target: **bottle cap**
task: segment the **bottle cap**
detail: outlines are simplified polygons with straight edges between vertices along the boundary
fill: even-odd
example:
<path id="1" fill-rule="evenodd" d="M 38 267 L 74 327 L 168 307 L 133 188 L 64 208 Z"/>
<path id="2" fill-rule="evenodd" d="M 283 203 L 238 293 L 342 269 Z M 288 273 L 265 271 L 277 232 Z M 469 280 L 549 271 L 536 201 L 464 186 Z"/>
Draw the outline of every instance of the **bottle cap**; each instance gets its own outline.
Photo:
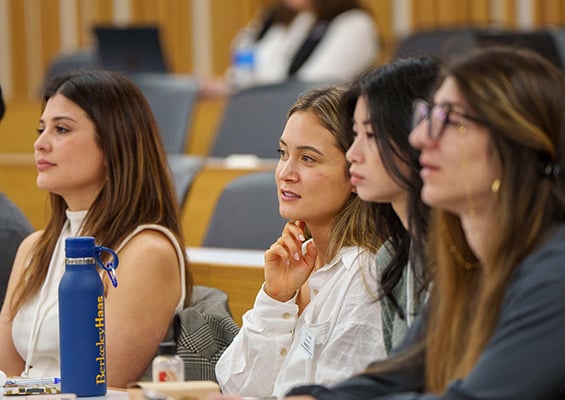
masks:
<path id="1" fill-rule="evenodd" d="M 81 258 L 94 257 L 95 242 L 94 237 L 84 236 L 82 237 L 70 237 L 65 240 L 65 250 L 66 258 Z"/>
<path id="2" fill-rule="evenodd" d="M 176 355 L 176 343 L 174 342 L 163 342 L 161 343 L 160 344 L 158 354 L 161 355 Z"/>

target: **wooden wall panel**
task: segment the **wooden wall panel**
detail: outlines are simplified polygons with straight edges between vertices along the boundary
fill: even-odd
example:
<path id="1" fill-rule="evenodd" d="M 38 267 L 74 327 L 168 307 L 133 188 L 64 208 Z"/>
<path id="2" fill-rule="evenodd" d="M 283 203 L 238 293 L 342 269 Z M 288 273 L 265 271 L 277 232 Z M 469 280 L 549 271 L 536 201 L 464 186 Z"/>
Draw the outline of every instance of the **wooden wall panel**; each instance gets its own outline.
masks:
<path id="1" fill-rule="evenodd" d="M 12 98 L 18 100 L 23 100 L 27 98 L 27 90 L 28 92 L 26 65 L 27 65 L 27 58 L 25 46 L 26 44 L 25 21 L 24 9 L 25 5 L 24 1 L 16 0 L 9 0 L 10 26 L 11 33 L 10 38 L 10 48 L 12 79 L 12 89 L 13 91 Z"/>
<path id="2" fill-rule="evenodd" d="M 188 73 L 192 72 L 194 68 L 193 51 L 193 40 L 192 23 L 193 17 L 190 1 L 182 0 L 172 0 L 170 4 L 166 18 L 168 28 L 165 37 L 165 44 L 169 44 L 167 49 L 172 66 L 174 71 L 181 73 Z"/>
<path id="3" fill-rule="evenodd" d="M 411 15 L 412 25 L 413 30 L 419 30 L 430 29 L 438 25 L 438 21 L 437 16 L 435 5 L 435 0 L 419 0 L 415 1 L 412 1 Z"/>
<path id="4" fill-rule="evenodd" d="M 511 28 L 515 28 L 517 23 L 517 9 L 516 0 L 504 0 L 504 12 L 502 24 L 503 26 Z"/>
<path id="5" fill-rule="evenodd" d="M 44 72 L 51 61 L 61 50 L 61 35 L 60 6 L 69 4 L 76 8 L 77 18 L 63 23 L 76 24 L 78 37 L 72 40 L 84 48 L 94 45 L 91 30 L 92 24 L 112 24 L 115 20 L 115 0 L 7 0 L 7 10 L 10 24 L 9 61 L 11 99 L 18 100 L 35 99 L 36 87 L 42 80 Z M 399 2 L 392 0 L 362 0 L 377 20 L 383 46 L 383 62 L 392 54 L 397 41 L 398 29 L 395 25 L 395 7 L 405 4 L 409 8 L 406 12 L 410 20 L 404 24 L 403 32 L 416 30 L 467 24 L 484 25 L 491 23 L 510 28 L 518 27 L 517 15 L 519 0 L 411 0 Z M 192 9 L 194 0 L 128 0 L 131 10 L 131 23 L 159 23 L 163 32 L 163 44 L 173 71 L 181 73 L 191 73 L 195 64 L 193 57 Z M 209 30 L 211 46 L 211 73 L 222 74 L 230 62 L 230 44 L 237 31 L 251 20 L 259 9 L 274 0 L 206 0 L 209 11 Z M 534 27 L 565 26 L 565 0 L 531 0 L 531 14 Z M 498 9 L 494 16 L 493 9 Z"/>
<path id="6" fill-rule="evenodd" d="M 534 16 L 534 21 L 537 26 L 544 25 L 553 25 L 557 26 L 559 25 L 563 26 L 565 18 L 565 1 L 561 0 L 546 0 L 542 1 L 538 0 L 534 2 L 534 9 L 535 7 Z"/>
<path id="7" fill-rule="evenodd" d="M 209 0 L 210 8 L 211 27 L 212 59 L 213 73 L 218 75 L 223 73 L 230 64 L 231 52 L 231 43 L 238 30 L 250 22 L 260 8 L 271 3 L 267 0 L 242 0 L 236 1 L 214 0 Z"/>
<path id="8" fill-rule="evenodd" d="M 392 55 L 392 50 L 396 43 L 396 38 L 394 24 L 394 13 L 393 0 L 364 0 L 362 3 L 373 16 L 375 18 L 380 39 L 381 45 L 381 53 L 377 62 L 382 63 L 389 59 Z"/>
<path id="9" fill-rule="evenodd" d="M 54 27 L 59 27 L 61 23 L 60 19 L 59 4 L 59 0 L 43 0 L 41 3 L 41 21 L 43 22 L 40 27 L 42 41 L 41 46 L 41 69 L 44 75 L 52 61 L 60 52 L 61 44 L 61 34 L 60 29 L 54 29 Z M 38 80 L 40 84 L 37 88 L 37 95 L 41 96 L 41 89 L 44 82 L 41 75 Z"/>
<path id="10" fill-rule="evenodd" d="M 491 21 L 490 14 L 490 9 L 489 0 L 475 0 L 471 1 L 470 8 L 470 19 L 471 23 L 479 25 L 489 25 Z"/>

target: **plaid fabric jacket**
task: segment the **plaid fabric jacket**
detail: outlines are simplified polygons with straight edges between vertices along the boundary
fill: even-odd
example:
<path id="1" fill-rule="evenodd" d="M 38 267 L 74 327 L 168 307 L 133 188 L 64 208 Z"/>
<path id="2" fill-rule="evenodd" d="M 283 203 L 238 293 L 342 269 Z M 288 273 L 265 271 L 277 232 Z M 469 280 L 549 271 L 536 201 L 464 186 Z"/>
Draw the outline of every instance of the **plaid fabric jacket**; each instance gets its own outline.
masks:
<path id="1" fill-rule="evenodd" d="M 174 339 L 177 344 L 177 354 L 183 359 L 185 368 L 185 380 L 207 380 L 216 381 L 215 366 L 217 361 L 240 329 L 233 319 L 229 307 L 227 294 L 219 289 L 201 286 L 194 286 L 191 301 L 191 305 L 175 315 L 173 322 L 173 329 Z"/>

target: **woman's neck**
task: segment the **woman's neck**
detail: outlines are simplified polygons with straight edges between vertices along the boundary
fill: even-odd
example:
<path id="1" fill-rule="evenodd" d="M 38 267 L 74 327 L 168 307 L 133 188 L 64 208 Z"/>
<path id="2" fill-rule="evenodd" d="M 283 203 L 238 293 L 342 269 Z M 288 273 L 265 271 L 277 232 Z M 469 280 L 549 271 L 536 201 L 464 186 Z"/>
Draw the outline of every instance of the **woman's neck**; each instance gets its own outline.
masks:
<path id="1" fill-rule="evenodd" d="M 318 226 L 314 225 L 308 225 L 308 228 L 312 236 L 312 238 L 318 250 L 318 257 L 317 267 L 320 267 L 326 264 L 330 260 L 327 260 L 327 254 L 329 242 L 330 241 L 331 225 L 327 223 L 327 225 Z"/>
<path id="2" fill-rule="evenodd" d="M 399 218 L 404 228 L 408 231 L 408 207 L 407 209 L 408 198 L 407 193 L 403 196 L 402 196 L 397 200 L 391 202 L 391 206 Z"/>
<path id="3" fill-rule="evenodd" d="M 471 213 L 470 215 L 461 215 L 461 224 L 467 241 L 471 249 L 483 265 L 486 259 L 489 234 L 488 234 L 492 226 L 492 220 L 490 213 L 476 214 Z"/>

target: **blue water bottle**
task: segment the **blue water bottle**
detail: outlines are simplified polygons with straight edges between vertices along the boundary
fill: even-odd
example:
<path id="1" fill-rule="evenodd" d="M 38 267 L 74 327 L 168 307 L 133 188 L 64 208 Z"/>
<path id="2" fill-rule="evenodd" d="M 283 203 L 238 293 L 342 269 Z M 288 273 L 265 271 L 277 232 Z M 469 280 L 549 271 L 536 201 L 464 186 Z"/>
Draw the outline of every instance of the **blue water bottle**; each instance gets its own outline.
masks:
<path id="1" fill-rule="evenodd" d="M 74 393 L 79 397 L 104 396 L 107 391 L 106 344 L 104 288 L 101 278 L 97 269 L 97 265 L 107 270 L 115 288 L 117 284 L 114 268 L 118 265 L 118 256 L 111 250 L 100 246 L 96 247 L 94 237 L 73 237 L 65 239 L 66 268 L 59 285 L 59 312 L 61 391 L 65 393 Z M 101 255 L 105 252 L 111 254 L 113 261 L 104 266 Z"/>

